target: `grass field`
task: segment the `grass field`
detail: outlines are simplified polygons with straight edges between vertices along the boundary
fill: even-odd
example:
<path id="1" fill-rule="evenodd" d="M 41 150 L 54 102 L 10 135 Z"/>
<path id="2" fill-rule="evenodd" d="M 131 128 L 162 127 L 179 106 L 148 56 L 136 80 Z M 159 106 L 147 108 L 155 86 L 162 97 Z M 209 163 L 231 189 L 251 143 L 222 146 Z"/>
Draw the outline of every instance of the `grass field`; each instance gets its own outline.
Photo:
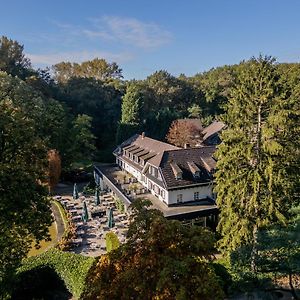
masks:
<path id="1" fill-rule="evenodd" d="M 38 249 L 37 250 L 34 246 L 35 243 L 33 241 L 32 246 L 32 247 L 28 254 L 28 257 L 33 256 L 35 256 L 44 252 L 48 249 L 52 247 L 56 244 L 57 240 L 57 231 L 55 222 L 53 222 L 51 226 L 49 228 L 49 232 L 51 239 L 51 241 L 46 241 L 44 240 L 40 242 L 40 246 L 42 246 Z"/>

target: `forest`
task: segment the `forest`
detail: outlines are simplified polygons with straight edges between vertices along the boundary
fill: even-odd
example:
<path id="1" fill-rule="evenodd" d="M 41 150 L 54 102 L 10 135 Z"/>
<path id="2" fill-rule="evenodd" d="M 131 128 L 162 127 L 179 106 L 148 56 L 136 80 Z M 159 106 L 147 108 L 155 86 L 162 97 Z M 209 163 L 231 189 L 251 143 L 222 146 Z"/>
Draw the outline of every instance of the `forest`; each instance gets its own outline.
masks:
<path id="1" fill-rule="evenodd" d="M 38 242 L 47 236 L 47 228 L 52 222 L 47 190 L 40 184 L 47 181 L 47 153 L 58 153 L 64 175 L 86 161 L 111 162 L 113 158 L 111 153 L 117 144 L 135 133 L 145 132 L 147 136 L 165 141 L 170 125 L 174 120 L 186 118 L 200 118 L 204 127 L 216 119 L 225 122 L 228 127 L 222 134 L 222 143 L 216 152 L 217 164 L 216 180 L 217 202 L 220 207 L 220 221 L 217 231 L 217 246 L 211 241 L 209 248 L 217 247 L 224 256 L 228 255 L 226 264 L 238 288 L 240 283 L 257 285 L 259 276 L 276 273 L 289 277 L 290 290 L 297 300 L 292 276 L 299 275 L 299 198 L 300 124 L 299 119 L 300 63 L 277 63 L 273 57 L 261 56 L 240 62 L 235 65 L 217 67 L 191 76 L 184 75 L 174 76 L 165 70 L 159 70 L 142 80 L 124 80 L 120 65 L 98 58 L 83 62 L 61 62 L 47 69 L 35 69 L 24 53 L 24 46 L 4 36 L 0 39 L 0 190 L 1 194 L 0 211 L 0 263 L 0 286 L 8 288 L 12 276 L 29 249 L 32 237 Z M 129 250 L 126 246 L 99 267 L 101 272 L 106 268 L 116 270 L 111 265 L 119 263 L 113 259 Z M 159 217 L 158 221 L 167 233 L 170 226 L 179 226 L 184 234 L 189 234 L 177 224 L 167 225 Z M 116 282 L 116 294 L 124 281 Z M 87 299 L 93 299 L 93 291 L 88 291 Z M 216 286 L 218 280 L 209 268 Z M 97 285 L 108 287 L 109 281 Z M 140 240 L 141 236 L 136 236 L 132 243 Z M 197 251 L 201 253 L 204 242 Z M 97 274 L 97 266 L 91 271 Z M 223 298 L 221 290 L 218 299 Z M 189 293 L 189 288 L 181 293 Z"/>

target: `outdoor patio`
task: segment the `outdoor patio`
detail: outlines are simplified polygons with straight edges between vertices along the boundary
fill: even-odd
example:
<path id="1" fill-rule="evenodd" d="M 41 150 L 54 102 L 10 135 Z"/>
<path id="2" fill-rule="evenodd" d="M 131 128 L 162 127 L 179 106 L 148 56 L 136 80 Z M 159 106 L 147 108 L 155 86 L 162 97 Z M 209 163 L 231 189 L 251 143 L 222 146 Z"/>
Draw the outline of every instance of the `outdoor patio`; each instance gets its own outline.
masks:
<path id="1" fill-rule="evenodd" d="M 58 199 L 71 216 L 72 221 L 76 228 L 76 238 L 71 241 L 72 247 L 71 252 L 77 253 L 88 256 L 98 256 L 106 253 L 106 244 L 105 237 L 108 232 L 114 232 L 118 237 L 121 244 L 125 242 L 129 224 L 128 215 L 120 211 L 116 207 L 116 203 L 110 193 L 103 193 L 100 196 L 100 204 L 96 204 L 96 196 L 88 196 L 90 197 L 81 196 L 77 199 L 73 199 L 73 197 L 69 196 Z M 109 218 L 108 214 L 110 208 L 113 212 L 113 221 L 114 225 L 109 224 Z M 86 203 L 88 220 L 84 221 L 84 202 Z"/>

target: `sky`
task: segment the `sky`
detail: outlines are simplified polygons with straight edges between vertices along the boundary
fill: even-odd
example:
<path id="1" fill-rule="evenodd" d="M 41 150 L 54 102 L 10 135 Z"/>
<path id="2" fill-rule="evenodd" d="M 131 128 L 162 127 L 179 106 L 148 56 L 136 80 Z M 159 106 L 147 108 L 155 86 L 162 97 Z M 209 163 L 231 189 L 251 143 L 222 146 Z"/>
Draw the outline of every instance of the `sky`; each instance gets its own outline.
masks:
<path id="1" fill-rule="evenodd" d="M 47 0 L 2 0 L 0 11 L 0 34 L 15 40 L 24 45 L 25 53 L 31 60 L 34 67 L 46 67 L 63 61 L 80 62 L 98 57 L 103 58 L 110 62 L 117 62 L 122 69 L 125 79 L 143 79 L 158 70 L 165 70 L 176 76 L 182 73 L 188 76 L 227 64 L 234 64 L 260 54 L 272 55 L 280 62 L 300 62 L 300 0 L 294 0 L 150 0 Z"/>

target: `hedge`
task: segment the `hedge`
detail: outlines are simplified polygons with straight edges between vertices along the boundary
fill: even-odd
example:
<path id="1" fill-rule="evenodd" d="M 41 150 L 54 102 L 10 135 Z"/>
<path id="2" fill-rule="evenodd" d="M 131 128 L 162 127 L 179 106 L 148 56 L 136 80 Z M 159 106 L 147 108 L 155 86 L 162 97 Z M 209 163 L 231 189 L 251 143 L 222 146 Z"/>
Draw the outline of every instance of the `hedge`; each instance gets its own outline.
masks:
<path id="1" fill-rule="evenodd" d="M 106 241 L 106 251 L 109 252 L 116 249 L 120 246 L 120 243 L 118 237 L 115 233 L 111 232 L 108 232 L 105 237 Z"/>
<path id="2" fill-rule="evenodd" d="M 25 273 L 43 267 L 48 267 L 54 270 L 57 275 L 64 281 L 65 285 L 69 292 L 73 295 L 74 299 L 79 299 L 84 289 L 86 277 L 88 272 L 95 260 L 95 259 L 91 257 L 87 257 L 77 254 L 66 252 L 61 251 L 56 249 L 50 249 L 50 250 L 39 255 L 34 257 L 30 257 L 24 260 L 21 267 L 17 270 L 17 280 Z"/>

